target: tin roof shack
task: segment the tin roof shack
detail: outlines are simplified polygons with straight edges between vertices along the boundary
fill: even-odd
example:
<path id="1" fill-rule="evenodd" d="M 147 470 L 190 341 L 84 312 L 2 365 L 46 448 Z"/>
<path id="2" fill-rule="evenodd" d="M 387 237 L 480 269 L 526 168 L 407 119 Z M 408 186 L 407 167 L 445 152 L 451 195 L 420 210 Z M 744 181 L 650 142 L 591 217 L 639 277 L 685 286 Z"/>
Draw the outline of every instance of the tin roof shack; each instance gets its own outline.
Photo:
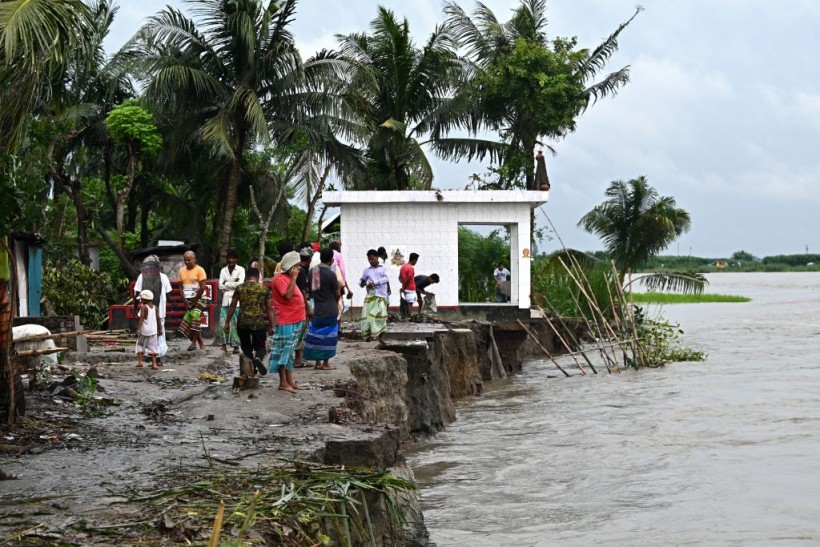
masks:
<path id="1" fill-rule="evenodd" d="M 530 261 L 531 211 L 548 201 L 548 191 L 342 191 L 324 192 L 324 205 L 340 207 L 342 252 L 346 265 L 349 284 L 354 292 L 353 307 L 362 307 L 365 291 L 358 286 L 358 280 L 367 263 L 366 254 L 368 249 L 384 246 L 392 258 L 397 248 L 405 259 L 412 251 L 420 255 L 415 274 L 439 273 L 441 281 L 430 290 L 436 295 L 439 312 L 462 317 L 479 317 L 496 320 L 530 317 L 531 266 Z M 467 225 L 504 225 L 510 230 L 509 269 L 511 273 L 510 303 L 468 303 L 459 301 L 458 227 Z M 400 265 L 389 259 L 387 266 L 392 288 L 391 306 L 398 306 L 398 274 Z M 496 264 L 487 264 L 487 276 L 491 277 Z"/>

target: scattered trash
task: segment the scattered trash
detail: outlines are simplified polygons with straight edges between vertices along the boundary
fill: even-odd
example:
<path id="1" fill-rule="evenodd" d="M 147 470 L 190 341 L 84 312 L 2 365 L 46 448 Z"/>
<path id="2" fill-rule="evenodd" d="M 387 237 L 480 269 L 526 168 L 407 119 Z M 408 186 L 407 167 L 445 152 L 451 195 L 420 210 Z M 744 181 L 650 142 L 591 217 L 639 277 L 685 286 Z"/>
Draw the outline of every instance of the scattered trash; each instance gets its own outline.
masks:
<path id="1" fill-rule="evenodd" d="M 221 383 L 225 381 L 223 377 L 207 372 L 203 372 L 197 377 L 201 381 L 208 381 L 214 383 Z"/>

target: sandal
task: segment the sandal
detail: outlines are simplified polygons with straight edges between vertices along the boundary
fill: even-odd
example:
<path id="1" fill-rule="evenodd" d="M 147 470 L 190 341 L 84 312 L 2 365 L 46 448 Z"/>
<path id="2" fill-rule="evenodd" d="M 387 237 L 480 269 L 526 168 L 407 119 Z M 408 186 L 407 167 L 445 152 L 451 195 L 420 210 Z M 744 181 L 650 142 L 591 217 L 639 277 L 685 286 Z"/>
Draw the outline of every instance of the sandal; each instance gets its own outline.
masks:
<path id="1" fill-rule="evenodd" d="M 298 363 L 294 363 L 293 369 L 294 368 L 308 368 L 308 363 L 304 361 L 302 361 Z"/>
<path id="2" fill-rule="evenodd" d="M 336 370 L 336 367 L 332 365 L 329 364 L 328 366 L 315 367 L 316 370 Z"/>
<path id="3" fill-rule="evenodd" d="M 191 344 L 187 349 L 187 351 L 195 351 L 197 348 L 195 344 Z"/>

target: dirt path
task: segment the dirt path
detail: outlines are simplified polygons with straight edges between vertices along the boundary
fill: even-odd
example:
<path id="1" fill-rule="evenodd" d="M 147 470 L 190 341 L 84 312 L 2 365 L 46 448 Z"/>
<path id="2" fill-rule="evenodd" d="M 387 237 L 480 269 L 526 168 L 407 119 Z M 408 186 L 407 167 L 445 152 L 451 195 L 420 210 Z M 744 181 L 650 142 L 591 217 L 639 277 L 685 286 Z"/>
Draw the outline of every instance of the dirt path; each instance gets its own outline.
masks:
<path id="1" fill-rule="evenodd" d="M 276 390 L 277 378 L 265 375 L 259 389 L 232 394 L 231 383 L 239 358 L 210 346 L 206 352 L 187 352 L 185 342 L 175 340 L 160 370 L 136 369 L 133 353 L 91 353 L 83 362 L 65 363 L 69 369 L 85 374 L 93 365 L 99 378 L 96 394 L 116 402 L 101 416 L 84 416 L 82 409 L 46 390 L 27 393 L 28 411 L 23 427 L 10 432 L 0 431 L 0 469 L 17 475 L 19 479 L 0 482 L 0 538 L 13 541 L 28 529 L 27 542 L 56 540 L 68 531 L 103 527 L 149 518 L 138 505 L 126 503 L 134 492 L 162 486 L 162 477 L 176 468 L 190 469 L 208 465 L 208 458 L 232 465 L 249 466 L 298 459 L 312 460 L 328 441 L 367 437 L 372 428 L 356 423 L 329 423 L 329 410 L 344 403 L 340 395 L 351 395 L 348 362 L 367 353 L 379 354 L 374 344 L 343 340 L 334 363 L 338 370 L 296 369 L 295 376 L 303 389 L 294 394 Z M 213 383 L 199 379 L 202 372 L 224 378 L 223 382 Z M 62 381 L 70 374 L 69 370 L 55 371 L 52 381 Z"/>

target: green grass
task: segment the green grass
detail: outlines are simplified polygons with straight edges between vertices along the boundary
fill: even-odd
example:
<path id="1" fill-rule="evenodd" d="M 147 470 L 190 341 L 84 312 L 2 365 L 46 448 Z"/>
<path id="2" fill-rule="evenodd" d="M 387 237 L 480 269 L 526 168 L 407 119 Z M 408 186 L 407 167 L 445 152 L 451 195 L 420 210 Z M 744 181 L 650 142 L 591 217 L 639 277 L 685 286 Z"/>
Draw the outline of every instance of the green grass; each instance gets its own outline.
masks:
<path id="1" fill-rule="evenodd" d="M 626 297 L 635 303 L 666 304 L 695 303 L 738 303 L 751 301 L 751 299 L 745 296 L 713 294 L 705 293 L 698 295 L 671 293 L 664 293 L 650 292 L 648 293 L 632 293 Z"/>

